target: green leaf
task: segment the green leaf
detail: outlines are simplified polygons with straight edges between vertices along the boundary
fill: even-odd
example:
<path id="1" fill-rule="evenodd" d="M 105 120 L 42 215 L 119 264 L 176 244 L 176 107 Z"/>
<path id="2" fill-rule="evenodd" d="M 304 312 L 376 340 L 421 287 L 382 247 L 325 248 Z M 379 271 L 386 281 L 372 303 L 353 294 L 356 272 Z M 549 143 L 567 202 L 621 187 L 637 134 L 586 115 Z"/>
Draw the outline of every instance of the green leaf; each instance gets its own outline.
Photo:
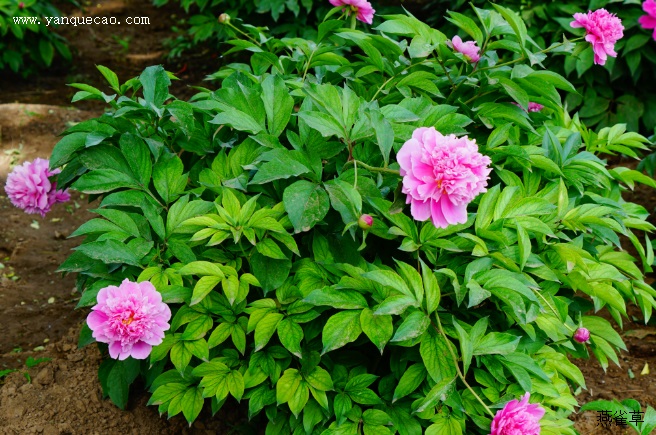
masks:
<path id="1" fill-rule="evenodd" d="M 124 361 L 116 361 L 109 372 L 107 380 L 107 385 L 109 389 L 109 396 L 113 403 L 121 409 L 125 409 L 128 400 L 130 384 L 134 381 L 139 372 L 139 362 L 133 359 L 129 359 Z"/>
<path id="2" fill-rule="evenodd" d="M 276 149 L 265 154 L 271 160 L 261 165 L 257 172 L 249 184 L 264 184 L 279 179 L 287 179 L 291 177 L 295 177 L 312 171 L 298 159 L 298 151 L 291 151 L 280 149 Z"/>
<path id="3" fill-rule="evenodd" d="M 276 289 L 282 285 L 287 278 L 291 269 L 292 264 L 290 260 L 278 260 L 267 257 L 259 253 L 254 253 L 250 259 L 251 271 L 256 277 L 265 293 Z"/>
<path id="4" fill-rule="evenodd" d="M 225 276 L 221 268 L 216 264 L 206 261 L 195 261 L 187 264 L 178 270 L 178 274 L 181 275 L 215 276 L 220 278 L 224 278 Z"/>
<path id="5" fill-rule="evenodd" d="M 369 307 L 362 310 L 360 317 L 361 328 L 374 345 L 378 348 L 382 355 L 385 346 L 392 337 L 393 331 L 392 316 L 388 315 L 376 315 Z"/>
<path id="6" fill-rule="evenodd" d="M 231 395 L 239 402 L 243 395 L 245 386 L 244 381 L 243 375 L 237 370 L 232 370 L 226 377 L 226 381 L 228 389 Z"/>
<path id="7" fill-rule="evenodd" d="M 336 289 L 332 287 L 325 287 L 323 288 L 312 291 L 309 295 L 304 298 L 304 301 L 317 306 L 323 305 L 341 309 L 351 309 L 366 308 L 368 304 L 365 298 L 361 294 L 354 290 L 340 289 Z"/>
<path id="8" fill-rule="evenodd" d="M 283 253 L 281 249 L 276 242 L 269 238 L 260 240 L 256 245 L 256 248 L 259 253 L 267 257 L 274 259 L 283 260 L 287 259 L 287 256 Z"/>
<path id="9" fill-rule="evenodd" d="M 322 355 L 328 352 L 342 347 L 348 343 L 355 341 L 363 331 L 360 325 L 360 318 L 361 310 L 350 310 L 340 312 L 330 317 L 323 328 L 322 337 L 323 346 Z"/>
<path id="10" fill-rule="evenodd" d="M 39 44 L 39 51 L 42 58 L 46 66 L 50 66 L 52 62 L 54 55 L 54 48 L 52 44 L 46 39 L 40 39 Z"/>
<path id="11" fill-rule="evenodd" d="M 466 32 L 477 42 L 478 46 L 481 46 L 483 43 L 483 34 L 480 29 L 472 19 L 464 15 L 457 12 L 449 11 L 447 12 L 451 17 L 446 19 L 451 22 Z"/>
<path id="12" fill-rule="evenodd" d="M 462 435 L 462 428 L 460 422 L 452 415 L 445 415 L 442 411 L 432 420 L 434 423 L 426 429 L 425 435 Z"/>
<path id="13" fill-rule="evenodd" d="M 287 350 L 299 358 L 302 358 L 301 342 L 304 336 L 303 329 L 295 322 L 289 318 L 284 318 L 277 326 L 277 331 L 280 342 Z"/>
<path id="14" fill-rule="evenodd" d="M 278 405 L 285 403 L 292 399 L 302 382 L 302 378 L 298 370 L 289 368 L 285 371 L 276 384 L 276 400 Z"/>
<path id="15" fill-rule="evenodd" d="M 374 270 L 376 271 L 365 272 L 362 276 L 373 281 L 377 282 L 381 285 L 391 287 L 406 296 L 414 300 L 416 300 L 413 293 L 399 275 L 392 271 L 386 270 Z"/>
<path id="16" fill-rule="evenodd" d="M 214 276 L 205 276 L 200 278 L 194 287 L 192 294 L 191 300 L 189 305 L 194 305 L 200 302 L 222 281 L 222 277 Z"/>
<path id="17" fill-rule="evenodd" d="M 254 339 L 255 341 L 255 352 L 261 350 L 269 341 L 275 332 L 279 322 L 284 318 L 283 314 L 273 312 L 275 313 L 269 313 L 256 324 Z"/>
<path id="18" fill-rule="evenodd" d="M 456 374 L 456 368 L 451 357 L 451 353 L 444 338 L 435 331 L 429 330 L 429 333 L 424 335 L 420 347 L 420 354 L 427 370 L 430 376 L 435 382 L 439 382 L 445 379 L 453 379 Z"/>
<path id="19" fill-rule="evenodd" d="M 404 319 L 403 323 L 399 327 L 390 342 L 409 340 L 421 336 L 427 329 L 430 324 L 430 319 L 426 314 L 420 311 L 414 311 Z"/>
<path id="20" fill-rule="evenodd" d="M 332 391 L 334 387 L 332 379 L 329 373 L 324 369 L 318 366 L 316 366 L 313 371 L 303 377 L 308 383 L 311 386 L 315 389 L 321 391 Z"/>
<path id="21" fill-rule="evenodd" d="M 447 394 L 452 387 L 454 382 L 455 378 L 450 379 L 446 378 L 439 382 L 434 385 L 426 396 L 418 403 L 417 407 L 414 412 L 420 413 L 430 408 L 435 407 L 438 403 L 443 402 L 447 399 Z"/>
<path id="22" fill-rule="evenodd" d="M 211 123 L 230 126 L 237 130 L 256 134 L 260 132 L 264 129 L 253 117 L 236 109 L 232 109 L 229 111 L 220 113 L 216 115 L 214 119 L 210 121 Z"/>
<path id="23" fill-rule="evenodd" d="M 112 89 L 117 92 L 121 91 L 120 90 L 119 80 L 117 75 L 107 67 L 100 65 L 96 65 L 96 67 L 101 73 L 107 81 Z"/>
<path id="24" fill-rule="evenodd" d="M 107 192 L 121 188 L 138 188 L 139 186 L 133 178 L 127 174 L 110 169 L 103 169 L 88 172 L 84 174 L 73 183 L 71 187 L 81 192 L 89 194 L 98 194 Z"/>
<path id="25" fill-rule="evenodd" d="M 296 233 L 308 231 L 324 218 L 328 212 L 330 207 L 328 195 L 322 186 L 303 180 L 299 180 L 286 188 L 283 194 L 283 203 L 294 228 Z"/>
<path id="26" fill-rule="evenodd" d="M 394 141 L 394 131 L 391 124 L 383 115 L 380 111 L 375 111 L 371 113 L 371 122 L 376 135 L 376 142 L 377 142 L 384 160 L 385 166 L 387 166 L 389 162 L 389 157 Z"/>
<path id="27" fill-rule="evenodd" d="M 435 275 L 429 267 L 420 259 L 422 278 L 426 300 L 426 309 L 430 316 L 430 314 L 437 310 L 441 297 L 440 287 Z"/>
<path id="28" fill-rule="evenodd" d="M 324 137 L 336 136 L 342 139 L 345 139 L 345 133 L 343 128 L 338 120 L 328 114 L 316 111 L 302 111 L 297 114 L 298 116 L 313 129 L 318 131 Z"/>
<path id="29" fill-rule="evenodd" d="M 403 374 L 399 382 L 394 391 L 392 402 L 393 403 L 402 398 L 410 394 L 416 390 L 426 377 L 427 373 L 426 369 L 423 364 L 417 363 L 409 367 Z"/>
<path id="30" fill-rule="evenodd" d="M 190 387 L 185 393 L 182 400 L 182 411 L 185 418 L 190 425 L 198 416 L 203 408 L 204 400 L 202 393 L 202 389 L 198 387 Z"/>
<path id="31" fill-rule="evenodd" d="M 153 183 L 158 193 L 167 204 L 176 199 L 185 189 L 187 182 L 187 176 L 183 173 L 184 167 L 182 162 L 179 157 L 174 156 L 165 160 L 157 162 L 153 170 Z"/>
<path id="32" fill-rule="evenodd" d="M 144 98 L 148 103 L 153 105 L 156 107 L 160 107 L 168 97 L 168 88 L 171 82 L 169 76 L 161 65 L 147 67 L 139 77 L 139 80 L 143 87 Z"/>
<path id="33" fill-rule="evenodd" d="M 517 336 L 509 333 L 491 332 L 483 337 L 474 344 L 473 351 L 473 355 L 498 354 L 506 354 L 514 352 L 518 345 L 521 338 L 521 336 Z"/>
<path id="34" fill-rule="evenodd" d="M 262 93 L 261 97 L 263 101 L 267 117 L 268 132 L 272 135 L 277 137 L 283 132 L 290 119 L 293 108 L 294 102 L 283 80 L 278 76 L 269 75 L 262 81 Z"/>
<path id="35" fill-rule="evenodd" d="M 139 180 L 141 185 L 147 188 L 150 182 L 152 169 L 151 153 L 143 140 L 132 134 L 127 133 L 122 135 L 119 142 L 121 151 L 131 169 L 135 179 Z"/>
<path id="36" fill-rule="evenodd" d="M 520 46 L 524 47 L 526 39 L 528 35 L 525 23 L 522 19 L 517 13 L 510 9 L 504 7 L 497 4 L 491 4 L 503 17 L 506 20 L 513 30 L 518 39 Z"/>
<path id="37" fill-rule="evenodd" d="M 107 264 L 113 263 L 122 264 L 127 264 L 135 266 L 138 266 L 140 258 L 126 245 L 117 241 L 112 239 L 101 241 L 91 242 L 81 245 L 74 249 L 93 259 L 100 260 Z"/>
<path id="38" fill-rule="evenodd" d="M 531 245 L 530 238 L 526 230 L 516 221 L 517 232 L 518 240 L 518 244 L 520 260 L 520 269 L 523 270 L 531 254 Z"/>
<path id="39" fill-rule="evenodd" d="M 64 165 L 70 161 L 76 151 L 85 147 L 86 139 L 89 133 L 83 132 L 76 132 L 64 136 L 55 146 L 50 157 L 50 169 L 54 169 Z"/>
<path id="40" fill-rule="evenodd" d="M 516 101 L 524 110 L 528 110 L 529 97 L 526 91 L 519 86 L 518 84 L 511 80 L 503 77 L 498 77 L 497 79 L 508 95 Z"/>

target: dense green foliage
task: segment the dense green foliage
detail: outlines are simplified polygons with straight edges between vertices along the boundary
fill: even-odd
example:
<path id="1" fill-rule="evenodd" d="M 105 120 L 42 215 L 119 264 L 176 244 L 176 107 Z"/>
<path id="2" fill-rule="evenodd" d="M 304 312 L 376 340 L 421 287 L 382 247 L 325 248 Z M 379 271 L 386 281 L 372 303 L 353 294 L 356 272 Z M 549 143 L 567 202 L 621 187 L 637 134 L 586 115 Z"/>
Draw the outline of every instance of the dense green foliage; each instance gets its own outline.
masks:
<path id="1" fill-rule="evenodd" d="M 620 325 L 628 303 L 638 304 L 647 320 L 656 304 L 656 291 L 642 279 L 655 259 L 650 241 L 637 235 L 653 229 L 644 207 L 623 201 L 621 192 L 639 182 L 655 186 L 654 180 L 627 168 L 608 169 L 600 156 L 611 151 L 629 154 L 645 147 L 646 139 L 618 124 L 595 133 L 564 111 L 560 92 L 574 93 L 574 87 L 560 75 L 539 66 L 549 51 L 534 43 L 518 15 L 498 5 L 492 10 L 475 9 L 477 22 L 453 13 L 450 19 L 484 49 L 476 67 L 446 46 L 447 36 L 408 15 L 386 16 L 372 33 L 351 29 L 341 20 L 328 20 L 319 25 L 316 39 L 274 38 L 249 25 L 241 29 L 248 37 L 229 41 L 235 51 L 250 53 L 249 64 L 232 64 L 218 72 L 219 90 L 202 90 L 188 102 L 169 95 L 170 74 L 157 66 L 122 84 L 113 72 L 101 67 L 112 94 L 82 84 L 75 99 L 102 99 L 111 106 L 107 114 L 71 127 L 52 152 L 51 167 L 64 167 L 57 182 L 101 199 L 95 217 L 72 234 L 86 238 L 59 270 L 79 273 L 80 307 L 94 306 L 99 289 L 127 279 L 152 282 L 174 312 L 171 329 L 147 362 L 107 360 L 99 369 L 103 389 L 120 407 L 126 404 L 130 385 L 141 373 L 160 411 L 194 420 L 208 399 L 216 413 L 227 399 L 248 401 L 249 417 L 268 420 L 266 434 L 488 434 L 493 411 L 527 391 L 548 410 L 542 422 L 542 434 L 575 434 L 567 417 L 578 403 L 571 390 L 586 385 L 581 372 L 567 357 L 588 357 L 590 351 L 605 368 L 625 345 L 610 323 L 593 313 L 604 308 Z M 470 204 L 468 223 L 442 229 L 411 219 L 402 194 L 395 154 L 418 126 L 471 137 L 494 164 L 487 192 Z M 581 323 L 593 333 L 588 346 L 571 341 L 572 332 Z M 620 250 L 620 234 L 634 243 L 639 260 Z M 365 233 L 356 223 L 363 212 L 374 216 L 374 226 Z M 529 102 L 540 102 L 546 109 L 534 114 L 526 111 Z M 551 51 L 570 52 L 572 45 L 551 47 Z M 94 341 L 85 328 L 80 344 Z"/>
<path id="2" fill-rule="evenodd" d="M 64 39 L 51 31 L 52 27 L 46 27 L 45 22 L 39 23 L 16 23 L 13 18 L 22 17 L 42 17 L 47 16 L 52 17 L 61 16 L 60 12 L 48 1 L 28 0 L 21 2 L 14 0 L 0 0 L 0 70 L 8 69 L 25 77 L 36 72 L 41 68 L 50 66 L 57 52 L 63 59 L 70 60 L 71 54 Z"/>
<path id="3" fill-rule="evenodd" d="M 546 45 L 562 40 L 563 35 L 582 34 L 569 26 L 574 13 L 605 8 L 619 16 L 625 28 L 623 37 L 616 46 L 618 58 L 610 58 L 606 65 L 600 68 L 593 66 L 593 53 L 588 44 L 582 44 L 572 56 L 552 57 L 544 64 L 551 70 L 566 76 L 577 88 L 579 94 L 570 94 L 566 100 L 569 110 L 577 110 L 582 119 L 588 126 L 600 128 L 618 123 L 626 123 L 629 130 L 653 134 L 656 127 L 656 83 L 653 72 L 656 62 L 656 42 L 651 38 L 652 31 L 644 29 L 637 22 L 638 18 L 646 13 L 641 8 L 642 1 L 628 0 L 613 1 L 607 0 L 582 0 L 562 2 L 547 0 L 534 1 L 512 0 L 503 4 L 519 12 L 527 24 L 528 32 L 538 43 Z M 455 9 L 471 15 L 468 11 L 467 1 L 455 2 L 441 0 L 428 1 L 427 8 L 434 10 Z M 443 19 L 439 14 L 431 14 L 429 18 L 435 25 Z M 474 0 L 475 5 L 483 6 L 486 2 Z"/>

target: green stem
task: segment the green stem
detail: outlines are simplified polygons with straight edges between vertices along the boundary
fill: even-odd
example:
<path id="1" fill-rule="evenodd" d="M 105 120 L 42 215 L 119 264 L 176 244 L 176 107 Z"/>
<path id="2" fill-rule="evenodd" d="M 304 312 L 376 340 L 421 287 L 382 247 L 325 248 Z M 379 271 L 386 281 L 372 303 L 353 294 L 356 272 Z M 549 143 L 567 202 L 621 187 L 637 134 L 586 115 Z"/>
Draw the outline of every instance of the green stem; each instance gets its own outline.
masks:
<path id="1" fill-rule="evenodd" d="M 523 55 L 519 58 L 515 59 L 499 64 L 482 68 L 477 71 L 483 71 L 491 69 L 510 65 L 527 59 L 527 55 Z M 547 53 L 557 48 L 566 44 L 566 42 L 562 42 L 551 46 L 537 52 L 536 54 L 542 54 Z M 583 39 L 583 37 L 579 37 L 567 42 L 576 42 Z"/>
<path id="2" fill-rule="evenodd" d="M 307 64 L 303 74 L 302 81 L 304 82 L 308 71 L 310 67 L 314 54 L 315 54 L 318 47 L 313 50 L 310 56 L 309 56 Z"/>
<path id="3" fill-rule="evenodd" d="M 437 61 L 441 67 L 443 69 L 446 76 L 451 85 L 452 89 L 453 88 L 456 86 L 450 75 L 447 70 L 444 64 L 439 57 L 439 56 L 436 55 L 435 57 Z M 454 88 L 457 89 L 457 88 L 458 87 Z"/>
<path id="4" fill-rule="evenodd" d="M 495 415 L 491 410 L 480 397 L 467 382 L 459 366 L 457 356 L 452 348 L 452 344 L 446 335 L 442 327 L 439 316 L 436 312 L 435 315 L 437 322 L 437 328 L 433 322 L 430 323 L 436 331 L 440 333 L 445 340 L 455 366 L 459 377 L 464 384 L 484 408 L 488 412 L 493 419 Z"/>
<path id="5" fill-rule="evenodd" d="M 224 23 L 236 31 L 244 36 L 249 39 L 257 45 L 260 46 L 262 45 L 256 40 L 252 37 L 235 26 L 232 23 L 228 22 L 226 23 Z"/>
<path id="6" fill-rule="evenodd" d="M 358 161 L 354 159 L 353 161 L 354 165 L 354 185 L 354 189 L 357 189 L 357 181 L 358 177 L 357 170 L 357 165 Z"/>
<path id="7" fill-rule="evenodd" d="M 560 315 L 544 296 L 544 295 L 541 294 L 541 292 L 533 288 L 532 289 L 544 302 L 552 311 L 556 317 L 556 318 L 560 319 Z M 565 327 L 571 331 L 571 332 L 575 332 L 570 326 L 565 323 L 563 323 Z"/>
<path id="8" fill-rule="evenodd" d="M 359 165 L 365 169 L 371 172 L 380 173 L 390 174 L 400 176 L 400 171 L 387 168 L 385 168 L 373 167 L 362 162 L 357 160 L 353 159 L 354 164 Z M 345 168 L 350 164 L 350 161 L 344 165 L 344 169 Z M 357 166 L 356 167 L 356 172 L 357 170 Z"/>
<path id="9" fill-rule="evenodd" d="M 151 197 L 153 198 L 153 200 L 157 202 L 161 207 L 167 211 L 168 211 L 168 207 L 160 202 L 153 194 L 150 190 L 145 187 L 144 186 L 142 190 L 146 193 Z"/>
<path id="10" fill-rule="evenodd" d="M 416 66 L 429 62 L 431 62 L 427 60 L 414 64 L 409 65 L 405 68 L 399 72 L 395 74 L 383 83 L 378 89 L 374 95 L 371 99 L 370 102 L 375 100 L 377 96 L 385 87 L 388 83 L 409 69 L 415 66 Z"/>
<path id="11" fill-rule="evenodd" d="M 351 19 L 350 28 L 354 30 L 355 29 L 357 24 L 356 21 L 357 16 L 355 12 L 351 12 Z"/>

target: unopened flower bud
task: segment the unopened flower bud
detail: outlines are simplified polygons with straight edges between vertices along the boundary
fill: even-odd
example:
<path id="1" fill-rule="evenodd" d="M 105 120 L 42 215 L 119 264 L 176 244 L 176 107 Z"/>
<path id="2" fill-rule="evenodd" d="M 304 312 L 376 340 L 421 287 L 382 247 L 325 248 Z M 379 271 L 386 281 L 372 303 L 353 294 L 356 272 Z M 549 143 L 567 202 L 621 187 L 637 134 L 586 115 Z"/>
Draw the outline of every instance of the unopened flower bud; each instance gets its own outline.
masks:
<path id="1" fill-rule="evenodd" d="M 581 327 L 576 330 L 573 336 L 574 340 L 580 343 L 585 343 L 589 340 L 590 336 L 590 334 L 589 330 L 583 327 Z"/>
<path id="2" fill-rule="evenodd" d="M 25 4 L 24 2 L 21 2 L 18 4 L 18 8 L 21 10 L 25 8 Z"/>
<path id="3" fill-rule="evenodd" d="M 369 230 L 373 225 L 374 222 L 373 217 L 367 214 L 362 214 L 358 220 L 358 225 L 361 229 L 365 230 Z"/>
<path id="4" fill-rule="evenodd" d="M 230 22 L 230 17 L 228 14 L 224 13 L 223 13 L 219 15 L 218 20 L 219 23 L 226 24 Z"/>

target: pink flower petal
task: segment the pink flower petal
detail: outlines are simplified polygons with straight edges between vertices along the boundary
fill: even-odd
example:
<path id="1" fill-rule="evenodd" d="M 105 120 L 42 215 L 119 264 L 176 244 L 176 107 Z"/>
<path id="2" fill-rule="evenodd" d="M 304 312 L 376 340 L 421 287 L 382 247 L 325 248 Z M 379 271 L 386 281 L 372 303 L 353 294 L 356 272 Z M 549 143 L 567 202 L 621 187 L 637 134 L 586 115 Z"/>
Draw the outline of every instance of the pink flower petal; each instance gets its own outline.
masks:
<path id="1" fill-rule="evenodd" d="M 162 302 L 161 295 L 150 282 L 135 283 L 126 279 L 118 286 L 109 286 L 99 290 L 97 298 L 98 303 L 93 308 L 87 319 L 88 326 L 92 329 L 94 338 L 99 341 L 109 343 L 110 357 L 122 360 L 132 355 L 135 359 L 143 359 L 147 357 L 153 346 L 161 343 L 164 336 L 164 331 L 170 328 L 168 322 L 171 317 L 171 312 L 168 306 Z"/>
<path id="2" fill-rule="evenodd" d="M 448 198 L 444 198 L 440 201 L 441 205 L 442 213 L 449 224 L 462 224 L 467 222 L 467 215 L 466 204 L 461 205 L 457 206 L 452 203 Z"/>
<path id="3" fill-rule="evenodd" d="M 142 341 L 139 341 L 133 345 L 130 354 L 133 358 L 138 359 L 146 359 L 149 355 L 152 349 L 152 346 Z"/>
<path id="4" fill-rule="evenodd" d="M 583 27 L 586 32 L 585 40 L 591 43 L 594 53 L 594 63 L 604 65 L 608 56 L 616 57 L 617 55 L 614 49 L 615 43 L 623 37 L 623 32 L 624 28 L 619 18 L 615 15 L 602 8 L 594 11 L 589 11 L 587 14 L 579 13 L 574 14 L 574 21 L 570 23 L 571 27 L 576 28 Z"/>
<path id="5" fill-rule="evenodd" d="M 421 127 L 414 131 L 411 137 L 401 148 L 397 154 L 397 159 L 401 167 L 400 173 L 403 177 L 403 185 L 402 192 L 407 195 L 406 202 L 411 204 L 411 213 L 416 220 L 423 221 L 430 217 L 436 227 L 445 228 L 450 224 L 467 222 L 467 205 L 479 194 L 486 191 L 488 176 L 491 170 L 488 166 L 491 162 L 490 158 L 479 153 L 475 141 L 465 137 L 459 138 L 452 134 L 445 137 L 433 127 Z"/>
<path id="6" fill-rule="evenodd" d="M 424 221 L 431 217 L 431 202 L 429 201 L 424 202 L 415 200 L 411 201 L 411 213 L 414 219 L 418 221 Z"/>
<path id="7" fill-rule="evenodd" d="M 122 347 L 120 343 L 115 341 L 115 342 L 110 343 L 109 347 L 109 351 L 110 357 L 114 359 L 118 359 L 121 351 Z"/>

